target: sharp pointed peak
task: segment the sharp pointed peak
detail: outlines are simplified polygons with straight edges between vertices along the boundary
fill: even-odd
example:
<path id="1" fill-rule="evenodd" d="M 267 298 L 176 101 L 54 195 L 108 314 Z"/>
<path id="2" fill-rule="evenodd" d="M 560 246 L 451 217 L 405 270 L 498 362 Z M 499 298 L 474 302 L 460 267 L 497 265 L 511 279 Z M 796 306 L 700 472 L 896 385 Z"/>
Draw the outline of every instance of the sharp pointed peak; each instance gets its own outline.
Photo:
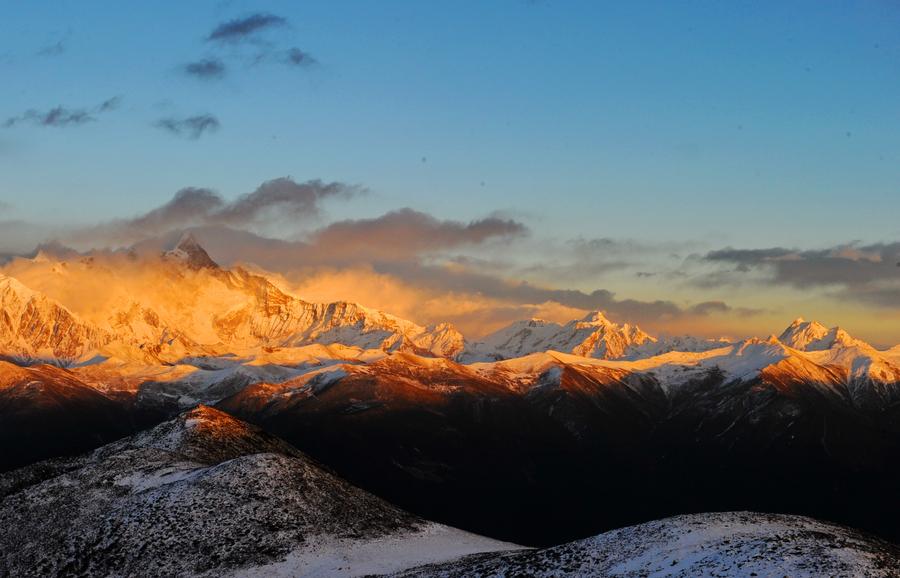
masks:
<path id="1" fill-rule="evenodd" d="M 181 236 L 174 248 L 164 253 L 164 257 L 174 258 L 183 261 L 186 265 L 192 269 L 219 269 L 218 264 L 214 261 L 200 244 L 191 231 L 185 231 Z"/>
<path id="2" fill-rule="evenodd" d="M 613 323 L 606 317 L 605 313 L 599 310 L 595 310 L 590 312 L 581 319 L 580 321 L 584 323 L 602 324 L 604 325 Z"/>

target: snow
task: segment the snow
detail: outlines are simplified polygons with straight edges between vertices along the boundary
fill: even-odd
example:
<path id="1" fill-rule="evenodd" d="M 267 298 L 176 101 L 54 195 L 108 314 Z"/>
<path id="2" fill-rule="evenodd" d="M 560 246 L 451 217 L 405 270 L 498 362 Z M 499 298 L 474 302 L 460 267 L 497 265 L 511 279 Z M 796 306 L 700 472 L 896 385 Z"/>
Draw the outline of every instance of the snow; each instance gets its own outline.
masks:
<path id="1" fill-rule="evenodd" d="M 549 548 L 472 556 L 448 563 L 427 565 L 401 572 L 397 576 L 439 577 L 488 576 L 496 577 L 529 576 L 536 578 L 566 576 L 679 577 L 683 578 L 733 576 L 790 576 L 798 578 L 810 578 L 827 575 L 884 577 L 894 576 L 900 560 L 900 551 L 897 547 L 853 530 L 804 517 L 746 512 L 727 512 L 678 516 L 612 531 L 594 537 Z"/>
<path id="2" fill-rule="evenodd" d="M 284 560 L 254 568 L 244 568 L 233 575 L 251 578 L 269 578 L 303 576 L 310 578 L 326 578 L 334 576 L 366 576 L 393 573 L 424 564 L 445 562 L 476 553 L 520 550 L 525 548 L 514 544 L 490 539 L 436 523 L 427 523 L 417 531 L 365 540 L 349 540 L 330 537 L 321 537 L 311 540 L 298 549 L 289 553 Z"/>
<path id="3" fill-rule="evenodd" d="M 609 359 L 623 358 L 639 346 L 656 341 L 637 327 L 628 324 L 620 325 L 610 322 L 600 311 L 593 311 L 581 319 L 571 321 L 564 325 L 537 319 L 516 322 L 486 337 L 480 342 L 473 344 L 460 358 L 465 361 L 481 361 L 514 358 L 542 351 L 554 350 L 577 354 L 582 356 Z"/>

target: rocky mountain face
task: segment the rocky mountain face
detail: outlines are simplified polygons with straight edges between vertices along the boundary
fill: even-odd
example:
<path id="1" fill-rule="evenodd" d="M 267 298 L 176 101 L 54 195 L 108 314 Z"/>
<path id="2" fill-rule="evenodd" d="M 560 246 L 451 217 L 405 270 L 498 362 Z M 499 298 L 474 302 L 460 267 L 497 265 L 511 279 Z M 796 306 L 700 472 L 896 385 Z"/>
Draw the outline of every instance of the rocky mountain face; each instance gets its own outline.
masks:
<path id="1" fill-rule="evenodd" d="M 14 576 L 129 575 L 178 576 L 268 575 L 356 575 L 390 571 L 478 552 L 516 549 L 512 546 L 421 520 L 337 478 L 285 442 L 211 408 L 201 406 L 152 429 L 76 458 L 44 462 L 0 476 L 0 574 Z"/>

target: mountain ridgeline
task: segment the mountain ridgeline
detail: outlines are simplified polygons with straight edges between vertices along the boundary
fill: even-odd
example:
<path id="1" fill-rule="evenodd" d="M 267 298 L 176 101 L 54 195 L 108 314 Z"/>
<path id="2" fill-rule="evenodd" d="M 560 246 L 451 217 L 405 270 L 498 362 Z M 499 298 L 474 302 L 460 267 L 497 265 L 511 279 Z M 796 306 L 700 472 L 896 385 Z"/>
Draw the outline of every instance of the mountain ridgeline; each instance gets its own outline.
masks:
<path id="1" fill-rule="evenodd" d="M 477 342 L 467 342 L 451 324 L 423 326 L 352 303 L 313 304 L 291 294 L 263 273 L 220 267 L 189 234 L 173 246 L 151 254 L 134 250 L 99 254 L 41 253 L 31 259 L 13 259 L 0 270 L 0 439 L 13 450 L 0 456 L 0 469 L 8 470 L 50 457 L 79 454 L 163 421 L 200 404 L 210 405 L 278 435 L 352 483 L 426 519 L 525 545 L 548 545 L 670 515 L 720 510 L 756 510 L 809 515 L 855 526 L 897 541 L 898 501 L 892 498 L 900 476 L 900 348 L 879 350 L 839 329 L 797 319 L 777 337 L 731 341 L 689 337 L 657 338 L 632 325 L 614 323 L 598 311 L 564 325 L 535 319 L 517 322 Z"/>

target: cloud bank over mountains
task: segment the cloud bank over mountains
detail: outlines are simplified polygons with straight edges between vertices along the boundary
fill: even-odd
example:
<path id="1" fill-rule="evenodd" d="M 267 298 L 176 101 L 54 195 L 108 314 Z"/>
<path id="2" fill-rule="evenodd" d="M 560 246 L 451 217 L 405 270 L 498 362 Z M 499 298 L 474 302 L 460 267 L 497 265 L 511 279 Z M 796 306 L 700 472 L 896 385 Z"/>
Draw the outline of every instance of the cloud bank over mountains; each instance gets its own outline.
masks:
<path id="1" fill-rule="evenodd" d="M 424 323 L 451 320 L 471 335 L 480 335 L 512 320 L 535 316 L 564 321 L 592 310 L 604 310 L 614 319 L 639 323 L 650 328 L 719 327 L 771 313 L 764 308 L 733 300 L 737 290 L 765 291 L 772 287 L 821 292 L 827 298 L 887 309 L 898 308 L 900 243 L 846 244 L 819 250 L 798 250 L 785 248 L 696 250 L 698 245 L 688 242 L 663 246 L 609 238 L 559 240 L 538 238 L 525 222 L 495 213 L 467 221 L 442 218 L 404 206 L 373 217 L 335 219 L 341 205 L 365 197 L 369 191 L 359 185 L 282 177 L 262 182 L 256 189 L 230 199 L 209 188 L 189 187 L 177 191 L 170 200 L 132 216 L 81 226 L 54 227 L 7 218 L 0 236 L 0 254 L 33 254 L 33 247 L 42 242 L 44 251 L 72 256 L 72 248 L 98 256 L 126 250 L 156 254 L 176 242 L 184 230 L 191 230 L 216 260 L 225 265 L 248 264 L 272 273 L 307 299 L 329 301 L 340 299 L 355 301 Z M 678 288 L 693 290 L 694 299 L 678 299 Z"/>

